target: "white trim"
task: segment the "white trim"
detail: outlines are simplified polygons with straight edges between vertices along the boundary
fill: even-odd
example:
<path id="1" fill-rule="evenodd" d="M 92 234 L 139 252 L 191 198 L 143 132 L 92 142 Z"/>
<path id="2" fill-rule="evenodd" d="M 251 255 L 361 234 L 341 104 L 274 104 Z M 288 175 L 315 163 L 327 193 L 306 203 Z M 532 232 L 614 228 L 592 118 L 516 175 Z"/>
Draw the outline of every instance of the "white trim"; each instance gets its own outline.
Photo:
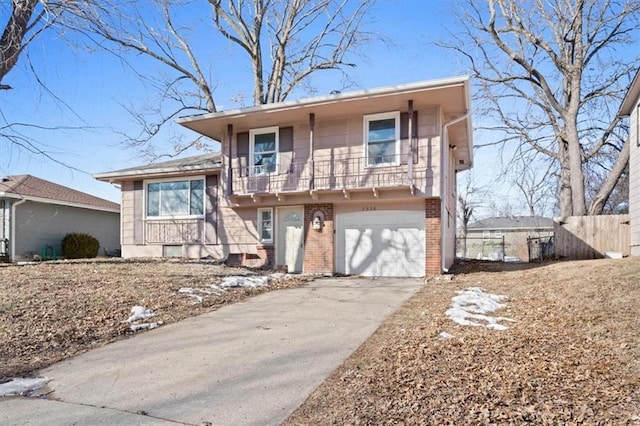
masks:
<path id="1" fill-rule="evenodd" d="M 400 141 L 400 111 L 392 111 L 390 112 L 378 113 L 363 116 L 363 148 L 365 152 L 365 168 L 369 168 L 391 166 L 395 166 L 399 165 Z M 394 161 L 390 162 L 374 164 L 369 164 L 369 152 L 368 148 L 369 142 L 369 123 L 373 121 L 388 119 L 392 117 L 395 121 L 395 138 Z"/>
<path id="2" fill-rule="evenodd" d="M 202 175 L 196 176 L 185 176 L 181 178 L 147 179 L 143 181 L 143 220 L 147 220 L 152 221 L 156 220 L 179 219 L 186 219 L 205 218 L 206 214 L 206 176 Z M 203 213 L 198 215 L 193 215 L 189 214 L 185 215 L 149 216 L 148 213 L 147 197 L 148 193 L 148 184 L 153 183 L 174 182 L 185 181 L 189 181 L 189 197 L 191 192 L 190 181 L 202 180 L 203 184 L 202 209 Z M 189 201 L 189 210 L 190 208 L 190 199 Z"/>
<path id="3" fill-rule="evenodd" d="M 274 242 L 275 224 L 274 209 L 271 207 L 267 208 L 257 208 L 257 240 L 262 244 L 273 244 Z M 271 213 L 271 239 L 267 239 L 263 240 L 262 237 L 262 214 L 260 213 L 267 211 Z"/>
<path id="4" fill-rule="evenodd" d="M 61 200 L 52 199 L 40 197 L 30 196 L 26 196 L 18 195 L 10 193 L 0 193 L 0 198 L 3 198 L 17 200 L 22 200 L 40 203 L 60 205 L 64 206 L 109 212 L 116 213 L 121 213 L 121 206 L 117 203 L 114 202 L 114 204 L 118 204 L 118 208 L 111 208 L 100 206 L 90 205 L 81 203 L 69 202 Z"/>
<path id="5" fill-rule="evenodd" d="M 278 166 L 279 160 L 279 126 L 273 126 L 271 127 L 266 127 L 262 128 L 250 129 L 249 134 L 249 162 L 248 160 L 249 174 L 252 175 L 261 175 L 268 174 L 277 173 Z M 274 171 L 266 173 L 268 172 L 255 173 L 255 167 L 254 161 L 255 149 L 255 135 L 270 134 L 272 133 L 275 135 L 275 160 Z M 267 151 L 265 152 L 269 153 L 272 151 Z"/>
<path id="6" fill-rule="evenodd" d="M 299 100 L 268 104 L 204 114 L 181 117 L 176 119 L 177 123 L 183 125 L 204 120 L 226 117 L 227 118 L 236 118 L 249 115 L 249 114 L 271 112 L 296 109 L 307 106 L 337 103 L 348 100 L 365 99 L 370 99 L 382 96 L 416 92 L 432 89 L 441 89 L 451 87 L 458 87 L 462 85 L 468 85 L 470 81 L 470 76 L 458 76 L 446 78 L 377 88 L 337 94 L 307 98 Z"/>

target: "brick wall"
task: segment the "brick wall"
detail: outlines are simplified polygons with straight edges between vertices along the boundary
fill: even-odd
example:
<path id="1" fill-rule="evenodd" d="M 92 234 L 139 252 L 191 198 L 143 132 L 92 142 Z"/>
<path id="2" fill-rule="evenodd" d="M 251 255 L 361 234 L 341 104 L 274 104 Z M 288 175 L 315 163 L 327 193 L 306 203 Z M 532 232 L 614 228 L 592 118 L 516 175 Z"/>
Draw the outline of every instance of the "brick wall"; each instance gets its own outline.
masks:
<path id="1" fill-rule="evenodd" d="M 425 225 L 426 241 L 426 246 L 425 273 L 427 276 L 434 275 L 442 274 L 441 219 L 441 199 L 427 199 L 425 211 L 426 221 Z"/>
<path id="2" fill-rule="evenodd" d="M 275 249 L 273 245 L 265 246 L 258 244 L 257 247 L 257 254 L 245 253 L 232 253 L 228 255 L 227 262 L 230 266 L 244 266 L 252 268 L 274 268 L 275 264 Z"/>
<path id="3" fill-rule="evenodd" d="M 303 272 L 313 274 L 332 274 L 334 270 L 334 212 L 332 204 L 308 204 L 304 206 L 304 259 Z M 324 215 L 324 221 L 323 226 L 320 232 L 314 230 L 312 225 L 314 212 L 321 211 Z"/>

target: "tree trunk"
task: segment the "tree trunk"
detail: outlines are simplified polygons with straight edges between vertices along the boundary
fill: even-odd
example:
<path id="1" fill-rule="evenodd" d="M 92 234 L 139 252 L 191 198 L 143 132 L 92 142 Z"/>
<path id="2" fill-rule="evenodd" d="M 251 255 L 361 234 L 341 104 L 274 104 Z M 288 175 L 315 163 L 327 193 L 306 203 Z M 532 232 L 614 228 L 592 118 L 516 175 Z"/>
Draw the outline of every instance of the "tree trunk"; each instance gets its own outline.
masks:
<path id="1" fill-rule="evenodd" d="M 25 0 L 21 1 L 13 2 L 13 8 L 12 14 L 7 23 L 0 39 L 0 83 L 16 64 L 19 56 L 23 48 L 23 42 L 26 34 L 29 28 L 29 23 L 37 5 L 37 0 Z M 0 90 L 11 89 L 10 85 L 1 85 Z"/>
<path id="2" fill-rule="evenodd" d="M 604 208 L 610 196 L 623 173 L 629 160 L 630 154 L 629 138 L 627 138 L 614 166 L 608 175 L 605 181 L 591 203 L 588 213 L 590 215 L 598 215 L 602 214 Z"/>

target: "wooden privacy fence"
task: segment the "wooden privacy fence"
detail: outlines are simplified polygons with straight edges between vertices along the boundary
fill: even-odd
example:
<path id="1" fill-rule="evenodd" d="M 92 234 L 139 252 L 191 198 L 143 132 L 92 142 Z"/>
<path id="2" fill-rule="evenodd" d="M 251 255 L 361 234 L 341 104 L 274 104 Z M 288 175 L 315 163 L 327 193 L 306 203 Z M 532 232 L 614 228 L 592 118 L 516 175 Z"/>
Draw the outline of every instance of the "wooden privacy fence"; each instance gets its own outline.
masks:
<path id="1" fill-rule="evenodd" d="M 620 253 L 624 256 L 628 256 L 630 252 L 630 238 L 629 215 L 618 215 L 582 216 L 560 217 L 554 218 L 555 254 L 556 258 L 577 259 L 591 259 L 604 257 L 606 252 Z"/>

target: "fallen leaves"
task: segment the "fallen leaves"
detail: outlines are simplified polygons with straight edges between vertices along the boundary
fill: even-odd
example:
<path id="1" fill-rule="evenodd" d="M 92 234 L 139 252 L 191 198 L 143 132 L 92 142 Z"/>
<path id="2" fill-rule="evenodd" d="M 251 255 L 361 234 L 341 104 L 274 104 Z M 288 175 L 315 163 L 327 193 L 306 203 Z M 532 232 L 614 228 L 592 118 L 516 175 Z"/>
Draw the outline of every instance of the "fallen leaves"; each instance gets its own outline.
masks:
<path id="1" fill-rule="evenodd" d="M 94 347 L 122 338 L 133 335 L 134 331 L 153 327 L 150 322 L 140 323 L 136 315 L 144 317 L 146 311 L 154 313 L 153 322 L 166 324 L 209 311 L 263 292 L 300 285 L 304 278 L 284 278 L 271 282 L 268 287 L 250 288 L 229 288 L 222 292 L 213 291 L 199 303 L 179 292 L 182 287 L 211 289 L 222 284 L 224 277 L 231 275 L 249 275 L 257 272 L 241 268 L 231 268 L 210 262 L 134 261 L 97 262 L 51 262 L 20 266 L 0 266 L 0 383 L 9 378 L 24 375 Z M 132 307 L 142 308 L 132 312 Z"/>
<path id="2" fill-rule="evenodd" d="M 639 424 L 640 404 L 640 314 L 640 258 L 557 263 L 546 265 L 506 265 L 477 263 L 463 266 L 464 270 L 452 280 L 429 281 L 423 290 L 400 309 L 327 380 L 307 400 L 288 420 L 289 424 Z M 495 311 L 515 320 L 507 330 L 498 332 L 481 327 L 458 326 L 444 315 L 457 291 L 474 286 L 484 287 L 488 292 L 509 295 L 508 309 Z"/>

